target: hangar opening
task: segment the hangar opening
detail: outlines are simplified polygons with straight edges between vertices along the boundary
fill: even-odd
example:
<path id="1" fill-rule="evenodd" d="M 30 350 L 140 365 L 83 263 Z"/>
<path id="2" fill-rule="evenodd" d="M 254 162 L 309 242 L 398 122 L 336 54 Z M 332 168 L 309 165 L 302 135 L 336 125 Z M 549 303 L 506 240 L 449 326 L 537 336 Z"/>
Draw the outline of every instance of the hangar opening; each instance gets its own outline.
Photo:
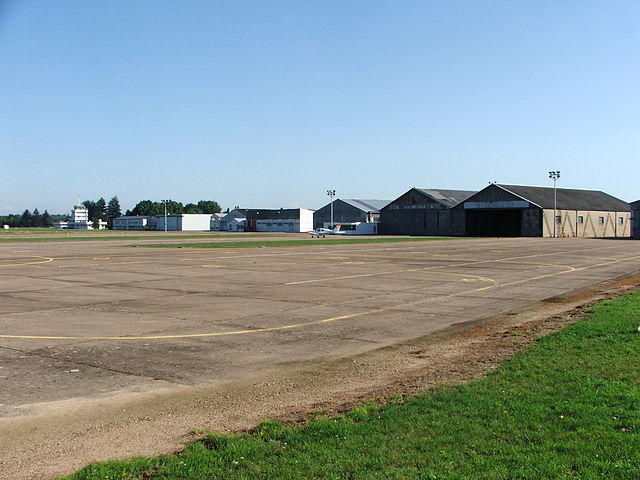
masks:
<path id="1" fill-rule="evenodd" d="M 466 235 L 471 236 L 508 237 L 522 236 L 522 210 L 518 209 L 510 210 L 471 210 L 466 212 Z"/>

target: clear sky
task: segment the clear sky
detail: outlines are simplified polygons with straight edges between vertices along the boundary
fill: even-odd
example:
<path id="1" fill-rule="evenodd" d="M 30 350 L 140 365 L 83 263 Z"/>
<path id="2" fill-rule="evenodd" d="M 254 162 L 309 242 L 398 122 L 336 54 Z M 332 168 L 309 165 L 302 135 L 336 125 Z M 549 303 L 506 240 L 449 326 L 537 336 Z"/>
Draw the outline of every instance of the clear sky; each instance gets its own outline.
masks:
<path id="1" fill-rule="evenodd" d="M 0 214 L 20 213 L 25 209 L 66 213 L 77 200 L 119 197 L 124 211 L 140 200 L 171 198 L 184 203 L 213 198 L 224 207 L 301 207 L 317 209 L 329 202 L 325 190 L 335 188 L 338 198 L 394 199 L 411 187 L 479 190 L 491 182 L 551 186 L 548 170 L 561 170 L 560 187 L 603 190 L 626 201 L 640 200 L 640 2 L 619 0 L 458 0 L 454 1 L 396 0 L 227 0 L 64 0 L 56 1 L 0 0 Z"/>

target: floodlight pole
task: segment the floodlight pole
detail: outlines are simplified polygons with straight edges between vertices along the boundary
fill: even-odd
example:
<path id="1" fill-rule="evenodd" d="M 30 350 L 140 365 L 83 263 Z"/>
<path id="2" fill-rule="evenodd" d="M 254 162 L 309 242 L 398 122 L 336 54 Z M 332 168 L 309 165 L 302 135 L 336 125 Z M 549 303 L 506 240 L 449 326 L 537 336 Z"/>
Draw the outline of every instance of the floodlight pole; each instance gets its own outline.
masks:
<path id="1" fill-rule="evenodd" d="M 333 190 L 327 190 L 327 195 L 330 196 L 331 201 L 330 201 L 331 221 L 331 229 L 333 229 L 334 228 L 333 223 L 333 199 L 336 193 L 336 191 L 332 189 Z"/>
<path id="2" fill-rule="evenodd" d="M 556 183 L 560 176 L 560 171 L 549 171 L 549 178 L 553 179 L 554 185 L 554 203 L 553 226 L 553 238 L 556 238 L 556 233 L 557 213 L 557 192 Z"/>
<path id="3" fill-rule="evenodd" d="M 167 204 L 168 200 L 163 200 L 164 206 L 164 229 L 166 235 L 167 233 L 168 228 L 167 221 Z"/>

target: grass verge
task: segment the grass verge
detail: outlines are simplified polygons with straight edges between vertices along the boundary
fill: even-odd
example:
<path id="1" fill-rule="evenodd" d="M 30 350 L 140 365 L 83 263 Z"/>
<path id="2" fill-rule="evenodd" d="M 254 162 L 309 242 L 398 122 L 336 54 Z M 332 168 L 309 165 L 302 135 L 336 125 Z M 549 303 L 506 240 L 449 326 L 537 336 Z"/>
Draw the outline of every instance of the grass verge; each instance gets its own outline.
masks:
<path id="1" fill-rule="evenodd" d="M 429 479 L 450 480 L 473 479 L 566 479 L 599 480 L 604 479 L 637 480 L 640 476 L 640 372 L 637 364 L 640 347 L 640 291 L 598 305 L 581 321 L 541 340 L 510 359 L 484 379 L 455 387 L 444 386 L 402 402 L 365 406 L 342 416 L 310 421 L 301 427 L 290 427 L 274 421 L 264 421 L 253 433 L 230 436 L 212 435 L 191 444 L 180 454 L 90 465 L 67 480 L 116 479 L 351 479 Z"/>
<path id="2" fill-rule="evenodd" d="M 188 243 L 147 244 L 131 245 L 137 247 L 174 248 L 245 248 L 268 247 L 283 247 L 309 245 L 361 244 L 364 243 L 387 243 L 414 242 L 438 240 L 454 240 L 457 238 L 431 237 L 403 237 L 395 238 L 391 237 L 381 238 L 374 238 L 342 237 L 343 238 L 307 239 L 285 240 L 260 240 L 228 242 L 224 241 L 214 242 Z"/>

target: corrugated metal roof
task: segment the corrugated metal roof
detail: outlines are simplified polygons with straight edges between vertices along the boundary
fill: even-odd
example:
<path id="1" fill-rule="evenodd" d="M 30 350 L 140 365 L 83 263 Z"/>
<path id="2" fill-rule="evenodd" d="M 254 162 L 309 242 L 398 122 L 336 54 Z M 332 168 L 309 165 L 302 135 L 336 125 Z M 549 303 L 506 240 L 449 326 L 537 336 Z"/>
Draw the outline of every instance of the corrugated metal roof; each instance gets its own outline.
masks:
<path id="1" fill-rule="evenodd" d="M 601 191 L 557 188 L 557 208 L 564 210 L 620 211 L 630 211 L 630 205 L 623 201 Z M 510 185 L 498 184 L 498 186 L 525 199 L 546 209 L 554 209 L 554 188 L 550 187 L 541 187 Z"/>
<path id="2" fill-rule="evenodd" d="M 352 206 L 368 213 L 379 213 L 379 210 L 388 204 L 391 200 L 374 200 L 352 199 L 339 199 L 342 201 Z"/>
<path id="3" fill-rule="evenodd" d="M 448 208 L 451 208 L 457 205 L 476 193 L 476 191 L 450 190 L 436 189 L 428 189 L 416 188 L 416 190 L 429 197 Z"/>

